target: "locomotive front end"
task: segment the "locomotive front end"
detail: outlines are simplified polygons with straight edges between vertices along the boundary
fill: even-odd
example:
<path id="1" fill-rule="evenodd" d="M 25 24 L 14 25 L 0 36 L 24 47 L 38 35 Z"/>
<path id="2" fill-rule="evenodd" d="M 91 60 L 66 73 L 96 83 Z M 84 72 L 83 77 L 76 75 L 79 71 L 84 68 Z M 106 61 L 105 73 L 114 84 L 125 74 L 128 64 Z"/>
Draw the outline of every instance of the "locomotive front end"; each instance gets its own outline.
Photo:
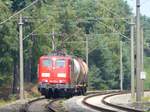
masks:
<path id="1" fill-rule="evenodd" d="M 70 57 L 58 56 L 43 56 L 39 59 L 38 70 L 38 79 L 39 87 L 38 87 L 40 92 L 47 97 L 53 96 L 56 95 L 58 96 L 58 93 L 61 91 L 67 91 L 67 88 L 70 88 Z"/>

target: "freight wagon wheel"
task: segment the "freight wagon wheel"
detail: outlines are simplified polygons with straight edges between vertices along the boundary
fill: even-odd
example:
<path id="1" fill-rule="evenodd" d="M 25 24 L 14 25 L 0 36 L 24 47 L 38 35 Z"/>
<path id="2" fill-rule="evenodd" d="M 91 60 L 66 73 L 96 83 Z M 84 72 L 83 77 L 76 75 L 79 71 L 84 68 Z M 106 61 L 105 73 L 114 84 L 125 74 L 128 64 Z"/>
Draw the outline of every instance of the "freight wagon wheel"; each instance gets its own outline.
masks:
<path id="1" fill-rule="evenodd" d="M 78 88 L 76 93 L 78 97 L 80 94 L 80 89 Z"/>
<path id="2" fill-rule="evenodd" d="M 81 95 L 84 95 L 84 92 L 82 87 L 81 90 Z"/>
<path id="3" fill-rule="evenodd" d="M 75 89 L 72 89 L 72 96 L 76 95 L 75 94 Z"/>
<path id="4" fill-rule="evenodd" d="M 82 95 L 85 95 L 86 91 L 86 87 L 82 87 L 81 89 L 82 93 Z"/>
<path id="5" fill-rule="evenodd" d="M 87 92 L 87 88 L 85 86 L 84 88 L 85 94 Z"/>
<path id="6" fill-rule="evenodd" d="M 86 91 L 84 87 L 83 89 L 82 92 L 83 90 L 83 95 L 85 95 Z"/>
<path id="7" fill-rule="evenodd" d="M 82 88 L 78 88 L 78 95 L 82 95 Z"/>
<path id="8" fill-rule="evenodd" d="M 75 94 L 75 90 L 73 89 L 71 89 L 71 96 L 72 98 Z"/>
<path id="9" fill-rule="evenodd" d="M 74 95 L 74 93 L 72 89 L 70 94 L 71 96 L 69 97 L 73 97 Z"/>
<path id="10" fill-rule="evenodd" d="M 84 87 L 81 87 L 80 90 L 80 95 L 85 95 L 85 91 Z"/>
<path id="11" fill-rule="evenodd" d="M 83 93 L 82 88 L 78 91 L 80 92 L 79 95 L 82 95 Z"/>

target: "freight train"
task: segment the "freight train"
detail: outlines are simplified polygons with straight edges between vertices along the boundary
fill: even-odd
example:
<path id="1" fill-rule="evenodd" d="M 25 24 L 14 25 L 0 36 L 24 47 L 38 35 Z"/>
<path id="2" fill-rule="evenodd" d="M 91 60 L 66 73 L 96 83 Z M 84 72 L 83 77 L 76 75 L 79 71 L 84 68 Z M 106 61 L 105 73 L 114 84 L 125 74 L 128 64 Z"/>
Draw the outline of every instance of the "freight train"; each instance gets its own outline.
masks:
<path id="1" fill-rule="evenodd" d="M 84 62 L 82 58 L 79 58 L 69 55 L 64 54 L 66 53 L 54 52 L 49 55 L 45 55 L 40 57 L 38 61 L 38 89 L 42 95 L 43 95 L 47 98 L 66 97 L 70 97 L 76 95 L 82 95 L 86 93 L 87 85 L 87 79 L 88 67 L 86 63 Z"/>

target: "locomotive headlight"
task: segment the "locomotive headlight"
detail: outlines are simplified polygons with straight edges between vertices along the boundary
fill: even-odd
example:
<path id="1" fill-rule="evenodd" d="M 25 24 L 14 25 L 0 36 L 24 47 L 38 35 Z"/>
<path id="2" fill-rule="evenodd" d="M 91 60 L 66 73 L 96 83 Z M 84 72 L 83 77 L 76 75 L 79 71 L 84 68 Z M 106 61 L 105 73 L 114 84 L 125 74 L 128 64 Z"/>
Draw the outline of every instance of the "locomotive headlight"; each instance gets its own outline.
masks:
<path id="1" fill-rule="evenodd" d="M 44 80 L 45 83 L 49 82 L 47 81 L 49 80 Z"/>
<path id="2" fill-rule="evenodd" d="M 50 77 L 50 73 L 42 73 L 42 75 L 40 76 L 45 77 Z"/>
<path id="3" fill-rule="evenodd" d="M 58 72 L 57 77 L 60 77 L 65 78 L 66 77 L 66 73 L 59 73 Z"/>

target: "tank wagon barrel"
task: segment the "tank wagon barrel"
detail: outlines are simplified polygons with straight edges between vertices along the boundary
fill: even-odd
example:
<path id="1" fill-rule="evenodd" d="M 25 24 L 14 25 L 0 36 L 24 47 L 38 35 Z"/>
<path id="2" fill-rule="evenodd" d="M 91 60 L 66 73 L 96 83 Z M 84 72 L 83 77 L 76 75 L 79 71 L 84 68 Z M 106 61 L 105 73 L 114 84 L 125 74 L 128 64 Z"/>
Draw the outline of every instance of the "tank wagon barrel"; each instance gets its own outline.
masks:
<path id="1" fill-rule="evenodd" d="M 77 76 L 74 78 L 76 79 L 74 79 L 77 84 L 87 83 L 85 81 L 87 80 L 85 80 L 87 77 L 88 68 L 87 65 L 82 59 L 78 58 L 77 59 L 73 59 L 74 65 L 74 71 L 73 75 Z"/>

